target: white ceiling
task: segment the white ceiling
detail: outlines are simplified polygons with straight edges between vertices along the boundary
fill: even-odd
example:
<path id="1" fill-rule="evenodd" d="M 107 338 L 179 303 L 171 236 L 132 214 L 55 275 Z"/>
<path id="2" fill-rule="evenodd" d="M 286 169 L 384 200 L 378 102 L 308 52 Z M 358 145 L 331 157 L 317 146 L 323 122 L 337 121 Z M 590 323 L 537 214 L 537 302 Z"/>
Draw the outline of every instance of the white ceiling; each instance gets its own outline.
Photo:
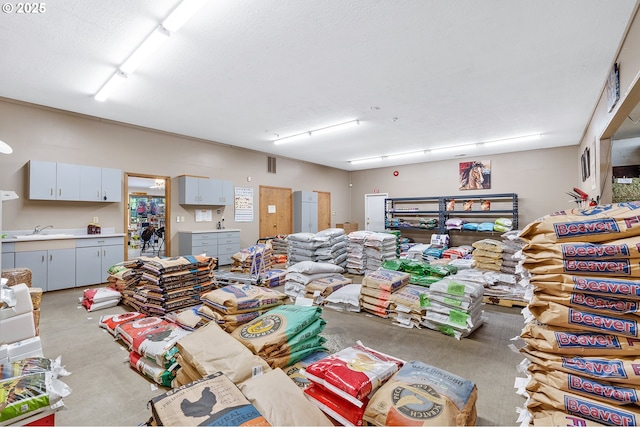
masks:
<path id="1" fill-rule="evenodd" d="M 499 146 L 499 152 L 481 148 L 465 154 L 474 155 L 578 144 L 601 92 L 625 30 L 636 5 L 636 0 L 491 0 L 471 1 L 415 0 L 209 0 L 193 18 L 135 72 L 106 102 L 97 102 L 91 97 L 147 35 L 174 9 L 180 0 L 60 0 L 47 3 L 43 14 L 0 14 L 0 96 L 293 158 L 347 170 L 396 165 L 392 160 L 354 166 L 350 160 L 541 133 L 540 142 Z M 308 141 L 274 146 L 272 139 L 350 120 L 359 119 L 361 125 L 345 132 L 313 137 Z M 430 152 L 412 162 L 444 158 Z"/>

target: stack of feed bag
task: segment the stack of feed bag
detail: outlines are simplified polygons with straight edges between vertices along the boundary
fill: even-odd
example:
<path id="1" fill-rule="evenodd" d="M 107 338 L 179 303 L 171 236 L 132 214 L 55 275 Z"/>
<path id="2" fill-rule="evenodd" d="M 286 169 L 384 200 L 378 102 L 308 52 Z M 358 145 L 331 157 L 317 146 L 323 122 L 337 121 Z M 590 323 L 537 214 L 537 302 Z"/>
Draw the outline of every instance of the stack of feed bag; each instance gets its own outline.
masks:
<path id="1" fill-rule="evenodd" d="M 311 381 L 310 385 L 303 390 L 306 396 L 339 425 L 348 426 L 363 426 L 363 416 L 371 395 L 376 393 L 379 388 L 404 365 L 404 361 L 369 348 L 359 342 L 354 345 L 346 348 L 310 364 L 304 369 L 304 375 Z"/>
<path id="2" fill-rule="evenodd" d="M 397 235 L 386 233 L 371 233 L 366 236 L 364 243 L 364 251 L 366 259 L 365 264 L 365 271 L 368 272 L 379 269 L 383 261 L 397 258 L 398 254 L 397 247 Z"/>
<path id="3" fill-rule="evenodd" d="M 332 276 L 312 280 L 305 286 L 305 298 L 313 300 L 313 303 L 319 305 L 323 304 L 326 299 L 335 292 L 348 285 L 352 285 L 352 279 L 344 277 L 340 274 Z"/>
<path id="4" fill-rule="evenodd" d="M 319 334 L 325 329 L 326 321 L 321 317 L 322 309 L 316 306 L 282 305 L 271 310 L 248 323 L 234 330 L 231 335 L 255 354 L 263 359 L 273 368 L 282 368 L 292 365 L 307 356 L 315 352 L 328 350 L 322 346 L 327 340 Z"/>
<path id="5" fill-rule="evenodd" d="M 638 264 L 640 260 L 640 202 L 630 202 L 561 212 L 545 216 L 526 226 L 520 235 L 527 243 L 523 251 L 526 258 L 524 267 L 530 271 L 534 294 L 524 314 L 525 324 L 521 337 L 526 344 L 521 350 L 530 363 L 527 368 L 528 382 L 520 389 L 528 397 L 523 422 L 530 422 L 530 416 L 534 425 L 563 424 L 568 419 L 578 419 L 582 426 L 594 422 L 606 425 L 638 425 L 640 414 L 637 397 L 640 386 L 640 373 L 637 362 L 640 357 L 640 285 Z"/>
<path id="6" fill-rule="evenodd" d="M 387 318 L 388 314 L 391 294 L 395 292 L 408 284 L 410 277 L 409 273 L 398 271 L 380 269 L 366 274 L 363 278 L 361 291 L 360 302 L 362 310 L 380 317 Z"/>
<path id="7" fill-rule="evenodd" d="M 110 287 L 101 287 L 99 288 L 91 288 L 83 291 L 83 296 L 79 298 L 81 304 L 86 310 L 90 312 L 113 307 L 119 304 L 122 294 L 118 291 Z"/>
<path id="8" fill-rule="evenodd" d="M 409 259 L 385 260 L 381 267 L 382 269 L 406 272 L 410 274 L 409 283 L 425 287 L 429 287 L 431 283 L 438 281 L 447 276 L 458 272 L 458 268 L 448 264 L 432 264 L 422 261 Z"/>
<path id="9" fill-rule="evenodd" d="M 219 324 L 225 331 L 230 332 L 240 326 L 253 320 L 270 309 L 282 304 L 287 300 L 287 295 L 277 290 L 257 286 L 249 284 L 231 284 L 221 288 L 210 291 L 202 295 L 201 300 L 203 304 L 198 310 L 198 314 Z"/>
<path id="10" fill-rule="evenodd" d="M 364 247 L 366 236 L 373 232 L 362 230 L 349 233 L 347 237 L 349 241 L 348 246 L 348 255 L 346 268 L 349 273 L 360 275 L 364 274 L 366 270 L 366 265 L 365 247 Z"/>
<path id="11" fill-rule="evenodd" d="M 266 243 L 261 243 L 244 248 L 231 256 L 233 263 L 229 271 L 257 275 L 260 273 L 271 269 L 273 265 L 272 247 L 270 240 Z"/>
<path id="12" fill-rule="evenodd" d="M 274 264 L 286 264 L 287 260 L 287 244 L 286 235 L 275 235 L 271 240 L 273 259 Z"/>
<path id="13" fill-rule="evenodd" d="M 324 307 L 325 307 L 340 311 L 360 312 L 360 300 L 362 285 L 360 284 L 349 284 L 335 291 L 324 299 Z"/>
<path id="14" fill-rule="evenodd" d="M 276 287 L 284 285 L 286 282 L 287 269 L 276 269 L 272 268 L 271 270 L 264 271 L 259 274 L 257 284 L 261 286 L 268 287 Z"/>
<path id="15" fill-rule="evenodd" d="M 40 342 L 40 338 L 37 334 L 36 324 L 34 317 L 34 307 L 29 287 L 26 284 L 22 283 L 11 286 L 6 285 L 10 281 L 6 278 L 2 278 L 2 282 L 0 282 L 0 345 L 3 345 L 5 351 L 8 358 L 12 359 L 28 353 L 34 353 L 42 357 L 42 350 Z"/>
<path id="16" fill-rule="evenodd" d="M 287 268 L 287 273 L 285 277 L 284 292 L 292 298 L 306 297 L 307 293 L 307 286 L 310 282 L 321 279 L 334 278 L 338 280 L 344 279 L 341 273 L 345 270 L 336 264 L 308 261 L 303 261 L 292 265 Z"/>
<path id="17" fill-rule="evenodd" d="M 316 243 L 315 254 L 315 261 L 335 264 L 342 267 L 346 266 L 348 254 L 348 246 L 349 242 L 347 236 L 342 228 L 329 228 L 315 234 L 314 239 Z"/>
<path id="18" fill-rule="evenodd" d="M 11 361 L 2 356 L 2 346 L 0 346 L 0 425 L 54 425 L 46 422 L 56 411 L 64 408 L 63 399 L 71 394 L 71 389 L 58 378 L 70 374 L 60 364 L 60 357 L 54 360 L 39 356 L 32 356 L 27 359 L 20 359 Z M 34 422 L 33 418 L 41 418 Z"/>
<path id="19" fill-rule="evenodd" d="M 417 260 L 423 260 L 422 256 L 424 251 L 430 247 L 430 244 L 422 243 L 418 243 L 409 247 L 405 253 L 401 257 L 402 259 Z"/>
<path id="20" fill-rule="evenodd" d="M 390 295 L 389 299 L 390 303 L 388 308 L 389 312 L 388 317 L 393 320 L 395 325 L 408 328 L 420 328 L 420 324 L 424 313 L 425 307 L 428 303 L 427 294 L 428 290 L 423 286 L 408 284 Z"/>
<path id="21" fill-rule="evenodd" d="M 288 235 L 287 238 L 287 266 L 295 264 L 299 262 L 308 261 L 315 261 L 316 259 L 315 251 L 318 243 L 314 240 L 316 234 L 307 232 L 301 232 Z"/>
<path id="22" fill-rule="evenodd" d="M 382 426 L 462 426 L 475 425 L 477 413 L 476 404 L 478 391 L 476 386 L 473 382 L 441 369 L 418 361 L 408 361 L 373 394 L 366 407 L 363 417 L 367 425 Z"/>
<path id="23" fill-rule="evenodd" d="M 426 294 L 422 296 L 421 306 L 426 310 L 421 322 L 421 325 L 454 337 L 458 339 L 466 337 L 482 325 L 484 321 L 483 317 L 482 304 L 484 287 L 480 284 L 462 279 L 453 275 L 431 284 Z"/>
<path id="24" fill-rule="evenodd" d="M 107 271 L 109 275 L 107 279 L 109 286 L 122 293 L 126 290 L 131 289 L 138 285 L 142 272 L 140 268 L 143 263 L 135 257 L 134 259 L 115 264 L 109 267 Z"/>
<path id="25" fill-rule="evenodd" d="M 163 316 L 167 313 L 191 306 L 200 304 L 201 295 L 216 287 L 213 272 L 217 262 L 215 258 L 200 255 L 194 256 L 189 255 L 169 258 L 151 257 L 139 257 L 142 264 L 141 268 L 143 272 L 138 286 L 133 296 L 137 303 L 133 308 L 137 311 L 141 311 L 151 315 Z"/>
<path id="26" fill-rule="evenodd" d="M 426 262 L 431 262 L 435 260 L 441 259 L 444 252 L 449 246 L 450 242 L 450 236 L 447 234 L 432 234 L 430 238 L 430 242 L 428 246 L 423 250 L 422 255 L 422 260 Z"/>
<path id="27" fill-rule="evenodd" d="M 472 243 L 474 249 L 472 254 L 475 268 L 483 270 L 497 271 L 501 271 L 504 248 L 504 244 L 500 241 L 493 239 L 482 239 Z"/>
<path id="28" fill-rule="evenodd" d="M 507 232 L 502 235 L 503 250 L 501 271 L 495 277 L 495 281 L 485 288 L 485 296 L 516 301 L 529 301 L 531 292 L 528 279 L 530 275 L 524 270 L 523 265 L 525 257 L 522 250 L 525 245 L 524 241 L 518 237 L 519 230 Z"/>
<path id="29" fill-rule="evenodd" d="M 129 348 L 129 362 L 131 367 L 146 377 L 163 386 L 170 387 L 179 367 L 177 357 L 178 349 L 176 345 L 178 341 L 191 333 L 175 323 L 156 316 L 149 316 L 139 312 L 129 314 L 102 316 L 100 320 L 100 326 L 112 333 Z"/>
<path id="30" fill-rule="evenodd" d="M 199 311 L 202 305 L 198 305 L 196 306 L 189 307 L 169 313 L 165 317 L 166 319 L 176 323 L 184 329 L 191 331 L 203 326 L 212 320 L 201 315 Z"/>

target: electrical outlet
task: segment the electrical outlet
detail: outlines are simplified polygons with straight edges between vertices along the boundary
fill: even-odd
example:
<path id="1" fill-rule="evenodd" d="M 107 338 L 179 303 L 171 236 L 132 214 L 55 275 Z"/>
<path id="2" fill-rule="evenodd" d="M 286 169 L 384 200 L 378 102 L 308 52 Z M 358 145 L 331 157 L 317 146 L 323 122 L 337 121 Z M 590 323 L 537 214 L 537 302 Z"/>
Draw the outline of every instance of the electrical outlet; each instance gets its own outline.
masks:
<path id="1" fill-rule="evenodd" d="M 95 216 L 93 218 L 93 223 L 98 223 L 99 221 L 99 217 Z"/>
<path id="2" fill-rule="evenodd" d="M 183 216 L 180 217 L 180 222 L 185 222 L 185 217 Z"/>
<path id="3" fill-rule="evenodd" d="M 176 222 L 179 223 L 180 221 L 180 216 L 177 216 L 176 218 Z"/>

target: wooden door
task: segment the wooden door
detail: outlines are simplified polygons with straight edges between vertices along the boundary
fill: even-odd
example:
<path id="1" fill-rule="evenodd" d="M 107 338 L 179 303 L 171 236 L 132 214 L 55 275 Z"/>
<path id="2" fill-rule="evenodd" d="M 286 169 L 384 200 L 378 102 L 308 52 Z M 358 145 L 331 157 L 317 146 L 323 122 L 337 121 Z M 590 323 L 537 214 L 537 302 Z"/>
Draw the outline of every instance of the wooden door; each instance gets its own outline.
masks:
<path id="1" fill-rule="evenodd" d="M 293 226 L 292 215 L 292 190 L 288 188 L 260 186 L 259 190 L 260 220 L 260 238 L 264 238 L 282 234 L 287 235 L 292 233 Z"/>
<path id="2" fill-rule="evenodd" d="M 326 229 L 331 228 L 331 192 L 315 191 L 318 195 L 318 232 Z"/>

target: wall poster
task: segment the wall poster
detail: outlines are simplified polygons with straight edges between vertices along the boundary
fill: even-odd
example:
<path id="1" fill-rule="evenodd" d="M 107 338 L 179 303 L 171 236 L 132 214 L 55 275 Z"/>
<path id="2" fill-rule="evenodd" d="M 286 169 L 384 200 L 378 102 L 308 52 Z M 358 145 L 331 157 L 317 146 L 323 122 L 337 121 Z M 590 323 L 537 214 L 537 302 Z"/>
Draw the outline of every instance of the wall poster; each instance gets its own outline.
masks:
<path id="1" fill-rule="evenodd" d="M 234 205 L 235 213 L 235 222 L 252 222 L 254 218 L 253 209 L 253 188 L 235 187 Z"/>
<path id="2" fill-rule="evenodd" d="M 491 164 L 490 160 L 485 160 L 481 161 L 459 162 L 459 189 L 462 190 L 485 189 L 491 189 Z"/>

